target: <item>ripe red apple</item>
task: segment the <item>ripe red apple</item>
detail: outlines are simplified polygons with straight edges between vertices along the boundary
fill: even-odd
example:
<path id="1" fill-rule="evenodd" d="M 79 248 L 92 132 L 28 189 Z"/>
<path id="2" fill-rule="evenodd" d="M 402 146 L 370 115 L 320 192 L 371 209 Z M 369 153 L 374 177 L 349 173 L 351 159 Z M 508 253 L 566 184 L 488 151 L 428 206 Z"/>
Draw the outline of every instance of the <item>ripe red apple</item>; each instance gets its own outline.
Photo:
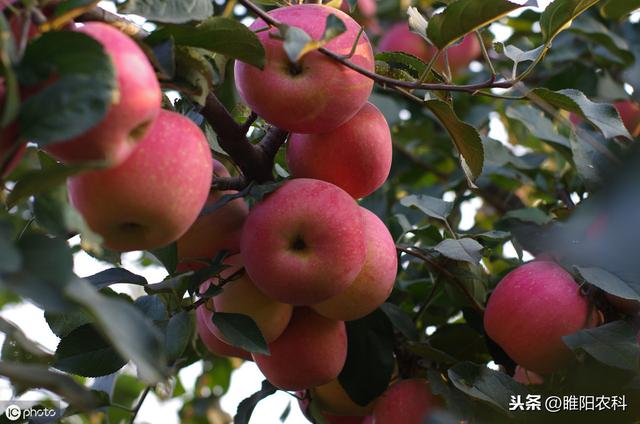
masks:
<path id="1" fill-rule="evenodd" d="M 232 254 L 240 252 L 240 239 L 242 227 L 249 212 L 247 204 L 241 197 L 227 203 L 209 214 L 199 217 L 187 232 L 177 241 L 178 257 L 180 261 L 178 268 L 179 272 L 199 269 L 205 266 L 201 259 L 215 257 L 220 251 L 225 250 Z M 209 196 L 205 206 L 214 205 L 222 196 L 238 193 L 229 189 L 228 191 L 213 191 Z M 214 175 L 218 177 L 229 176 L 229 172 L 220 162 L 213 160 Z"/>
<path id="2" fill-rule="evenodd" d="M 632 101 L 627 100 L 625 101 L 618 101 L 613 103 L 614 107 L 618 110 L 622 120 L 631 135 L 635 137 L 640 136 L 640 105 Z"/>
<path id="3" fill-rule="evenodd" d="M 326 133 L 310 134 L 292 134 L 288 142 L 287 159 L 290 171 L 294 177 L 314 178 L 330 182 L 338 186 L 356 198 L 366 197 L 384 184 L 389 174 L 392 160 L 392 143 L 389 127 L 382 113 L 372 103 L 366 103 L 355 116 L 334 130 Z"/>
<path id="4" fill-rule="evenodd" d="M 390 386 L 376 402 L 373 414 L 375 424 L 395 424 L 399 423 L 408 424 L 422 424 L 427 416 L 438 404 L 438 400 L 431 392 L 427 380 L 421 379 L 410 379 L 406 380 L 402 380 Z"/>
<path id="5" fill-rule="evenodd" d="M 240 277 L 225 283 L 222 293 L 212 298 L 214 310 L 218 312 L 235 313 L 246 315 L 252 318 L 259 328 L 267 343 L 274 341 L 284 332 L 291 318 L 293 309 L 291 305 L 278 302 L 268 297 L 258 290 L 245 272 Z M 231 266 L 221 272 L 221 278 L 228 278 L 242 268 L 242 258 L 239 254 L 225 259 L 225 264 Z M 219 339 L 226 341 L 224 335 L 213 325 L 212 330 Z M 220 280 L 213 278 L 204 283 L 207 287 L 211 284 L 218 285 Z"/>
<path id="6" fill-rule="evenodd" d="M 590 325 L 590 308 L 588 300 L 581 295 L 579 287 L 570 274 L 557 264 L 547 261 L 533 261 L 519 267 L 509 273 L 499 282 L 488 301 L 484 317 L 485 332 L 516 362 L 527 369 L 540 374 L 550 373 L 565 365 L 571 359 L 571 352 L 563 342 L 562 337 L 573 333 Z"/>
<path id="7" fill-rule="evenodd" d="M 241 250 L 247 272 L 258 288 L 274 299 L 295 305 L 309 305 L 324 301 L 346 289 L 354 280 L 362 268 L 366 258 L 366 250 L 363 219 L 357 204 L 348 194 L 333 184 L 318 180 L 306 179 L 294 179 L 288 181 L 252 209 L 245 223 L 241 240 Z"/>
<path id="8" fill-rule="evenodd" d="M 311 399 L 318 404 L 319 409 L 327 413 L 342 416 L 356 416 L 361 417 L 370 414 L 373 410 L 374 404 L 373 402 L 366 406 L 360 406 L 351 399 L 337 379 L 326 384 L 310 389 L 310 393 Z"/>
<path id="9" fill-rule="evenodd" d="M 378 50 L 382 52 L 389 51 L 395 51 L 407 53 L 417 57 L 428 63 L 433 57 L 437 51 L 435 47 L 427 43 L 422 37 L 415 33 L 411 32 L 406 22 L 402 22 L 394 25 L 387 31 L 378 43 Z M 472 61 L 480 57 L 482 52 L 480 44 L 477 38 L 474 34 L 469 34 L 458 44 L 450 46 L 447 50 L 448 59 L 451 70 L 454 74 L 459 73 L 468 67 Z M 444 52 L 436 63 L 436 68 L 442 71 L 445 67 Z"/>
<path id="10" fill-rule="evenodd" d="M 162 93 L 153 68 L 141 48 L 129 37 L 112 26 L 97 22 L 90 22 L 77 29 L 100 42 L 112 59 L 117 77 L 118 91 L 114 97 L 114 102 L 103 120 L 87 132 L 68 141 L 47 146 L 45 150 L 61 161 L 68 163 L 76 163 L 86 161 L 105 161 L 114 166 L 126 160 L 143 138 L 160 110 Z"/>
<path id="11" fill-rule="evenodd" d="M 518 365 L 515 370 L 513 378 L 516 382 L 527 385 L 539 385 L 544 383 L 543 377 Z"/>
<path id="12" fill-rule="evenodd" d="M 364 208 L 360 208 L 364 218 L 365 234 L 367 249 L 365 264 L 353 283 L 345 290 L 325 301 L 312 306 L 315 311 L 329 318 L 347 321 L 361 318 L 372 312 L 387 299 L 393 288 L 397 271 L 397 255 L 394 240 L 383 222 L 372 212 Z"/>
<path id="13" fill-rule="evenodd" d="M 204 313 L 206 309 L 204 305 L 196 308 L 196 326 L 197 332 L 200 338 L 209 351 L 218 356 L 235 357 L 247 360 L 252 360 L 250 353 L 242 349 L 230 345 L 220 340 L 212 333 L 207 324 L 207 319 Z"/>
<path id="14" fill-rule="evenodd" d="M 317 314 L 309 308 L 296 308 L 294 312 L 288 327 L 281 336 L 269 345 L 270 355 L 252 354 L 255 362 L 267 379 L 275 386 L 284 390 L 301 390 L 322 385 L 336 379 L 343 367 L 346 360 L 347 348 L 347 336 L 344 322 L 329 319 Z"/>
<path id="15" fill-rule="evenodd" d="M 266 51 L 266 61 L 264 70 L 239 61 L 235 65 L 235 81 L 240 95 L 247 105 L 265 120 L 280 128 L 299 133 L 314 133 L 331 131 L 355 115 L 364 104 L 371 93 L 373 81 L 317 51 L 306 54 L 297 65 L 292 64 L 283 48 L 283 42 L 272 37 L 278 32 L 275 28 L 257 33 Z M 327 17 L 332 14 L 342 20 L 348 30 L 329 42 L 325 47 L 332 52 L 343 55 L 349 54 L 357 37 L 360 27 L 351 17 L 339 10 L 326 6 L 314 4 L 300 4 L 270 11 L 269 15 L 286 24 L 301 28 L 315 40 L 322 38 Z M 352 62 L 370 71 L 374 70 L 373 52 L 367 36 L 362 33 L 354 54 L 349 58 Z M 260 18 L 249 27 L 254 30 L 267 26 Z"/>
<path id="16" fill-rule="evenodd" d="M 119 251 L 145 250 L 164 246 L 176 240 L 186 232 L 196 219 L 206 200 L 210 189 L 213 170 L 212 158 L 206 138 L 198 126 L 187 118 L 177 113 L 162 110 L 146 135 L 128 159 L 117 167 L 80 174 L 69 179 L 69 192 L 71 201 L 84 217 L 91 229 L 103 237 L 105 247 Z"/>

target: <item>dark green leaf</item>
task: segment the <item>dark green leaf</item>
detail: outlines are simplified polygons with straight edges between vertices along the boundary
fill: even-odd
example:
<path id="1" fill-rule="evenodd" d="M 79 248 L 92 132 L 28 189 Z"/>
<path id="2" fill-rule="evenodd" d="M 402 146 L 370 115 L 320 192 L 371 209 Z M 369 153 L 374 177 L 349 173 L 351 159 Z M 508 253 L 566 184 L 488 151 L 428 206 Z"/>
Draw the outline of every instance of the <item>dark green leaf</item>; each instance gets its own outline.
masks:
<path id="1" fill-rule="evenodd" d="M 462 121 L 458 118 L 451 105 L 441 100 L 427 100 L 425 104 L 438 119 L 450 136 L 460 156 L 461 165 L 470 184 L 482 173 L 484 157 L 484 154 L 482 141 L 476 129 L 472 126 Z"/>
<path id="2" fill-rule="evenodd" d="M 111 268 L 93 275 L 85 277 L 82 277 L 91 283 L 95 288 L 100 289 L 115 284 L 123 284 L 146 285 L 148 281 L 143 277 L 133 273 L 123 268 Z"/>
<path id="3" fill-rule="evenodd" d="M 522 385 L 514 381 L 509 375 L 492 370 L 483 365 L 479 365 L 468 362 L 463 362 L 455 365 L 448 370 L 448 376 L 455 387 L 472 397 L 489 403 L 506 412 L 510 409 L 508 407 L 511 397 L 519 395 L 523 397 L 527 396 L 527 389 Z"/>
<path id="4" fill-rule="evenodd" d="M 387 316 L 396 329 L 400 331 L 408 340 L 418 340 L 418 332 L 414 323 L 409 316 L 398 306 L 392 303 L 387 303 L 381 304 L 380 308 Z"/>
<path id="5" fill-rule="evenodd" d="M 463 238 L 461 239 L 446 239 L 444 240 L 434 247 L 434 249 L 443 255 L 453 260 L 469 262 L 476 265 L 482 257 L 483 246 L 475 240 L 470 238 Z"/>
<path id="6" fill-rule="evenodd" d="M 570 148 L 570 142 L 568 138 L 560 134 L 549 119 L 545 116 L 543 112 L 529 105 L 520 105 L 507 107 L 506 114 L 509 118 L 518 120 L 527 127 L 528 130 L 536 137 L 542 140 L 556 144 L 565 148 Z"/>
<path id="7" fill-rule="evenodd" d="M 194 315 L 184 311 L 171 317 L 166 328 L 165 343 L 165 347 L 167 358 L 170 363 L 181 357 L 185 350 L 191 341 L 195 327 Z"/>
<path id="8" fill-rule="evenodd" d="M 544 11 L 540 17 L 540 25 L 543 36 L 544 43 L 551 41 L 560 32 L 570 26 L 573 20 L 587 9 L 600 1 L 598 0 L 554 0 Z"/>
<path id="9" fill-rule="evenodd" d="M 14 272 L 19 270 L 21 265 L 21 259 L 19 250 L 12 244 L 13 236 L 13 230 L 10 224 L 6 222 L 0 221 L 0 273 L 5 272 Z"/>
<path id="10" fill-rule="evenodd" d="M 573 334 L 563 337 L 563 341 L 573 350 L 581 349 L 599 361 L 609 366 L 638 372 L 638 362 L 640 358 L 640 353 L 636 333 L 630 325 L 623 321 L 614 321 L 592 329 L 585 329 Z"/>
<path id="11" fill-rule="evenodd" d="M 346 322 L 348 341 L 348 350 L 346 362 L 338 378 L 340 383 L 351 399 L 358 404 L 363 406 L 368 404 L 383 393 L 388 386 L 392 375 L 395 362 L 393 352 L 393 328 L 391 322 L 384 312 L 378 309 L 362 319 Z"/>
<path id="12" fill-rule="evenodd" d="M 509 211 L 504 215 L 504 219 L 516 219 L 525 222 L 530 222 L 539 225 L 544 225 L 552 221 L 550 217 L 546 213 L 541 210 L 537 208 L 525 208 Z"/>
<path id="13" fill-rule="evenodd" d="M 484 26 L 502 17 L 515 10 L 524 6 L 537 5 L 537 1 L 528 1 L 525 5 L 521 5 L 504 0 L 455 0 L 450 2 L 444 11 L 431 17 L 428 24 L 427 31 L 427 36 L 437 48 L 443 49 L 468 33 Z"/>
<path id="14" fill-rule="evenodd" d="M 57 313 L 49 311 L 45 311 L 45 318 L 50 328 L 55 335 L 62 338 L 69 334 L 71 332 L 79 327 L 92 322 L 92 317 L 83 309 L 77 307 L 61 313 Z"/>
<path id="15" fill-rule="evenodd" d="M 611 294 L 625 299 L 640 300 L 640 288 L 626 282 L 615 275 L 601 268 L 580 267 L 576 267 L 576 269 L 587 282 Z"/>
<path id="16" fill-rule="evenodd" d="M 634 11 L 640 8 L 640 0 L 605 0 L 600 7 L 600 11 L 603 16 L 610 19 L 615 19 L 619 20 L 625 17 Z"/>
<path id="17" fill-rule="evenodd" d="M 54 368 L 70 373 L 87 377 L 95 377 L 107 375 L 117 371 L 127 363 L 108 342 L 96 330 L 92 325 L 86 324 L 72 331 L 67 335 L 61 339 L 56 350 Z"/>
<path id="18" fill-rule="evenodd" d="M 145 316 L 154 321 L 163 321 L 169 319 L 167 308 L 160 295 L 155 294 L 151 295 L 140 296 L 136 299 L 134 303 L 135 306 L 142 311 Z"/>
<path id="19" fill-rule="evenodd" d="M 129 0 L 125 5 L 123 12 L 127 13 L 140 15 L 152 21 L 171 23 L 185 23 L 191 21 L 203 20 L 208 18 L 214 13 L 212 2 L 208 0 Z"/>
<path id="20" fill-rule="evenodd" d="M 429 217 L 445 221 L 451 212 L 453 207 L 453 203 L 445 201 L 441 199 L 425 195 L 408 195 L 400 200 L 400 204 L 406 207 L 413 207 L 418 209 Z"/>
<path id="21" fill-rule="evenodd" d="M 326 19 L 325 28 L 323 34 L 321 38 L 324 41 L 328 41 L 344 33 L 347 29 L 345 25 L 340 18 L 339 18 L 334 14 L 330 14 Z"/>
<path id="22" fill-rule="evenodd" d="M 275 393 L 277 390 L 273 385 L 266 380 L 264 380 L 260 390 L 244 400 L 238 405 L 237 412 L 234 418 L 234 424 L 249 424 L 249 421 L 254 410 L 258 403 L 263 399 Z"/>
<path id="23" fill-rule="evenodd" d="M 612 53 L 619 57 L 625 64 L 630 64 L 634 62 L 634 56 L 630 51 L 630 47 L 626 40 L 608 29 L 607 27 L 595 19 L 587 15 L 583 15 L 572 23 L 571 31 L 579 33 L 594 41 L 600 45 L 605 47 Z"/>
<path id="24" fill-rule="evenodd" d="M 170 275 L 176 272 L 178 262 L 177 251 L 177 243 L 173 243 L 166 246 L 149 251 L 154 257 L 158 259 L 165 268 Z"/>
<path id="25" fill-rule="evenodd" d="M 55 283 L 60 286 L 66 284 L 74 277 L 73 270 L 73 259 L 71 251 L 65 240 L 58 238 L 52 238 L 39 234 L 27 234 L 20 239 L 17 244 L 22 252 L 23 262 L 23 269 L 28 271 L 32 275 L 44 281 Z"/>
<path id="26" fill-rule="evenodd" d="M 248 351 L 268 355 L 269 352 L 267 344 L 260 330 L 254 321 L 249 316 L 235 313 L 227 313 L 215 312 L 212 317 L 212 321 L 218 328 L 228 343 L 232 345 Z"/>

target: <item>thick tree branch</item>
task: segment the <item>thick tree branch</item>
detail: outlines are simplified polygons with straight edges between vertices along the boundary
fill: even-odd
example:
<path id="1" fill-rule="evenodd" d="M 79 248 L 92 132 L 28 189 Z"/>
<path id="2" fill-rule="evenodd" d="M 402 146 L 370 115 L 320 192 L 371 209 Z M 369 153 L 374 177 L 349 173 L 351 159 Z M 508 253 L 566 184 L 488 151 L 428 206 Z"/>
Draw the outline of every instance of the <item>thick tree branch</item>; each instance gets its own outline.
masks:
<path id="1" fill-rule="evenodd" d="M 140 40 L 146 38 L 150 33 L 139 26 L 125 18 L 116 14 L 107 11 L 99 7 L 97 7 L 77 17 L 76 20 L 80 22 L 97 21 L 108 23 L 116 27 L 131 37 Z"/>
<path id="2" fill-rule="evenodd" d="M 258 146 L 266 157 L 268 161 L 273 162 L 274 159 L 279 149 L 285 141 L 289 133 L 287 131 L 279 129 L 274 127 L 268 131 L 261 141 Z"/>

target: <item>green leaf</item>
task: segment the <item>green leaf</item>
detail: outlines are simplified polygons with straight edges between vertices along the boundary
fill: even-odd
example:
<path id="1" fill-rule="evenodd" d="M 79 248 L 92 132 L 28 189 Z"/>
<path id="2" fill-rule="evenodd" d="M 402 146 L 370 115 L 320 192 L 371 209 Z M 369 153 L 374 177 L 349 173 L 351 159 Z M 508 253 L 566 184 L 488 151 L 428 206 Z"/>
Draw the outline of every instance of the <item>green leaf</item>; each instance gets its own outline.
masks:
<path id="1" fill-rule="evenodd" d="M 508 375 L 504 373 L 492 370 L 483 365 L 479 365 L 468 362 L 462 362 L 455 365 L 448 370 L 448 375 L 454 386 L 471 397 L 487 402 L 506 412 L 510 409 L 508 407 L 511 397 L 519 395 L 523 397 L 527 396 L 527 389 L 522 385 L 516 382 Z"/>
<path id="2" fill-rule="evenodd" d="M 453 203 L 445 201 L 441 199 L 425 195 L 408 195 L 400 200 L 400 204 L 403 206 L 418 209 L 429 217 L 445 221 L 451 212 L 453 207 Z"/>
<path id="3" fill-rule="evenodd" d="M 525 62 L 534 61 L 540 56 L 544 50 L 544 46 L 540 46 L 532 50 L 524 51 L 515 46 L 511 45 L 504 46 L 503 54 L 514 62 L 514 71 L 516 70 L 518 65 Z"/>
<path id="4" fill-rule="evenodd" d="M 590 7 L 596 4 L 600 0 L 555 0 L 546 8 L 540 17 L 540 25 L 543 36 L 543 41 L 546 43 L 554 39 L 560 32 L 569 27 L 574 19 Z"/>
<path id="5" fill-rule="evenodd" d="M 23 269 L 28 271 L 34 276 L 44 281 L 54 283 L 59 286 L 64 285 L 74 278 L 73 269 L 73 259 L 71 251 L 66 241 L 58 238 L 52 238 L 39 234 L 27 234 L 20 239 L 17 244 L 22 252 L 23 262 Z"/>
<path id="6" fill-rule="evenodd" d="M 384 392 L 388 386 L 392 375 L 395 362 L 393 351 L 393 328 L 391 322 L 384 312 L 378 309 L 362 319 L 346 322 L 348 342 L 348 349 L 346 363 L 338 378 L 340 383 L 351 399 L 361 406 L 365 406 Z"/>
<path id="7" fill-rule="evenodd" d="M 133 273 L 123 268 L 111 268 L 90 276 L 84 277 L 83 278 L 90 282 L 95 288 L 100 289 L 107 287 L 114 284 L 128 284 L 141 285 L 143 286 L 147 284 L 147 280 L 141 276 Z"/>
<path id="8" fill-rule="evenodd" d="M 450 105 L 441 100 L 433 99 L 425 102 L 425 104 L 438 119 L 447 131 L 460 155 L 461 165 L 470 184 L 482 173 L 484 157 L 483 145 L 480 136 L 475 128 L 459 119 Z"/>
<path id="9" fill-rule="evenodd" d="M 303 56 L 312 51 L 316 50 L 325 45 L 332 39 L 346 31 L 346 26 L 336 15 L 330 14 L 326 20 L 325 27 L 321 40 L 316 40 L 310 37 L 303 29 L 296 27 L 284 24 L 278 26 L 280 33 L 284 39 L 283 47 L 290 60 L 294 63 L 298 63 Z"/>
<path id="10" fill-rule="evenodd" d="M 429 20 L 427 30 L 427 36 L 437 48 L 442 49 L 448 46 L 466 34 L 497 20 L 517 9 L 526 6 L 537 5 L 537 1 L 529 1 L 525 4 L 521 5 L 504 0 L 455 0 L 450 2 L 443 12 L 435 15 Z"/>
<path id="11" fill-rule="evenodd" d="M 178 262 L 177 249 L 177 243 L 173 243 L 166 246 L 149 251 L 165 268 L 170 275 L 176 272 Z"/>
<path id="12" fill-rule="evenodd" d="M 615 275 L 601 268 L 589 267 L 576 267 L 576 269 L 583 278 L 589 283 L 611 294 L 625 299 L 640 300 L 640 288 L 624 281 Z"/>
<path id="13" fill-rule="evenodd" d="M 387 302 L 382 304 L 380 308 L 387 316 L 395 328 L 401 332 L 408 340 L 418 340 L 418 331 L 415 324 L 411 319 L 407 313 L 398 306 L 392 303 Z"/>
<path id="14" fill-rule="evenodd" d="M 0 273 L 7 272 L 14 272 L 19 270 L 22 262 L 19 250 L 13 245 L 13 228 L 8 222 L 0 221 Z"/>
<path id="15" fill-rule="evenodd" d="M 613 19 L 620 20 L 624 18 L 632 12 L 640 8 L 640 0 L 605 0 L 600 7 L 600 12 L 602 16 L 609 19 Z"/>
<path id="16" fill-rule="evenodd" d="M 504 219 L 516 219 L 524 222 L 528 222 L 533 223 L 537 225 L 543 225 L 547 224 L 552 221 L 551 217 L 538 208 L 525 208 L 509 211 L 504 215 Z"/>
<path id="17" fill-rule="evenodd" d="M 566 149 L 570 147 L 570 142 L 568 138 L 558 133 L 552 122 L 547 118 L 543 112 L 530 105 L 520 105 L 518 106 L 509 106 L 506 111 L 507 117 L 514 119 L 524 124 L 529 131 L 536 137 L 544 141 L 558 145 Z"/>
<path id="18" fill-rule="evenodd" d="M 152 294 L 154 295 L 147 295 L 138 297 L 134 302 L 134 305 L 146 316 L 150 319 L 154 321 L 164 321 L 169 319 L 167 308 L 160 295 Z"/>
<path id="19" fill-rule="evenodd" d="M 534 96 L 545 101 L 555 107 L 575 113 L 587 120 L 600 130 L 606 138 L 623 137 L 630 139 L 632 138 L 622 121 L 616 109 L 612 105 L 604 103 L 595 103 L 588 99 L 582 92 L 572 89 L 567 89 L 556 91 L 552 91 L 545 88 L 538 88 L 531 91 Z"/>
<path id="20" fill-rule="evenodd" d="M 59 164 L 54 167 L 30 171 L 20 178 L 7 198 L 7 205 L 10 207 L 14 206 L 19 202 L 33 195 L 51 190 L 56 187 L 64 183 L 68 177 L 78 174 L 78 173 L 92 169 L 96 169 L 96 165 L 79 165 L 67 166 Z"/>
<path id="21" fill-rule="evenodd" d="M 186 311 L 182 311 L 171 317 L 167 325 L 165 339 L 165 348 L 168 361 L 171 363 L 182 356 L 192 339 L 195 325 L 194 315 Z"/>
<path id="22" fill-rule="evenodd" d="M 563 341 L 574 351 L 580 349 L 586 352 L 597 360 L 607 365 L 618 368 L 637 372 L 639 370 L 638 363 L 640 355 L 636 334 L 631 325 L 623 321 L 614 321 L 592 329 L 585 329 L 573 334 L 563 337 Z"/>
<path id="23" fill-rule="evenodd" d="M 60 338 L 62 338 L 81 326 L 92 323 L 92 317 L 83 308 L 76 307 L 61 313 L 57 313 L 49 311 L 45 311 L 45 318 L 49 327 L 54 334 Z"/>
<path id="24" fill-rule="evenodd" d="M 482 257 L 483 246 L 475 240 L 470 238 L 463 238 L 461 239 L 446 239 L 444 240 L 434 247 L 434 249 L 443 255 L 453 260 L 469 262 L 476 265 Z"/>
<path id="25" fill-rule="evenodd" d="M 232 345 L 243 349 L 252 352 L 268 355 L 269 351 L 267 344 L 260 330 L 254 321 L 249 316 L 235 313 L 227 313 L 215 312 L 212 317 L 213 324 L 217 326 L 228 343 Z"/>
<path id="26" fill-rule="evenodd" d="M 634 62 L 634 56 L 630 51 L 630 47 L 627 41 L 610 30 L 604 25 L 590 16 L 584 15 L 572 23 L 571 31 L 576 32 L 583 35 L 604 47 L 617 56 L 626 64 L 630 64 Z"/>
<path id="27" fill-rule="evenodd" d="M 202 48 L 258 67 L 263 69 L 265 61 L 265 53 L 264 48 L 255 33 L 239 22 L 233 19 L 225 17 L 212 17 L 195 26 L 177 25 L 168 25 L 161 28 L 158 32 L 151 35 L 148 42 L 153 44 L 170 35 L 177 45 Z"/>
<path id="28" fill-rule="evenodd" d="M 116 372 L 127 363 L 101 334 L 90 324 L 86 324 L 72 331 L 60 340 L 56 350 L 55 357 L 54 368 L 70 373 L 87 377 L 97 377 L 107 375 Z"/>
<path id="29" fill-rule="evenodd" d="M 260 390 L 242 401 L 238 406 L 236 415 L 233 422 L 236 424 L 249 424 L 249 421 L 254 410 L 258 403 L 263 399 L 275 393 L 277 390 L 271 383 L 264 379 Z"/>
<path id="30" fill-rule="evenodd" d="M 156 383 L 161 381 L 167 376 L 166 361 L 164 354 L 162 335 L 149 319 L 134 306 L 120 299 L 110 298 L 99 293 L 87 281 L 76 279 L 65 290 L 66 295 L 89 311 L 94 318 L 96 325 L 122 356 L 123 358 L 131 360 L 137 367 L 140 377 L 148 383 Z"/>
<path id="31" fill-rule="evenodd" d="M 343 21 L 334 14 L 330 14 L 326 19 L 325 26 L 321 39 L 326 42 L 342 34 L 347 30 L 346 26 Z"/>
<path id="32" fill-rule="evenodd" d="M 180 24 L 192 21 L 200 21 L 208 18 L 214 13 L 212 1 L 206 0 L 130 0 L 126 2 L 122 12 L 132 14 L 140 15 L 150 20 L 159 22 Z"/>

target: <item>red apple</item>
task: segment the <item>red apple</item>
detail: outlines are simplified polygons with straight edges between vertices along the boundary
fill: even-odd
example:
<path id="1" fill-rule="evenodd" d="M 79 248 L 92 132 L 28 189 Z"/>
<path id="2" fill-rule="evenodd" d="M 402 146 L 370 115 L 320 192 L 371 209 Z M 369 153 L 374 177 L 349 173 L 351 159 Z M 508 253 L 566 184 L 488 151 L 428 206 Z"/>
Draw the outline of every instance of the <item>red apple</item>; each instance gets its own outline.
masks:
<path id="1" fill-rule="evenodd" d="M 409 379 L 407 380 L 402 380 L 390 386 L 380 398 L 376 402 L 373 414 L 375 424 L 395 424 L 399 423 L 408 424 L 422 424 L 427 416 L 438 405 L 438 400 L 431 392 L 427 380 L 421 379 Z"/>
<path id="2" fill-rule="evenodd" d="M 252 360 L 250 353 L 244 350 L 227 344 L 216 337 L 210 330 L 207 324 L 207 319 L 204 313 L 206 309 L 204 305 L 196 308 L 196 327 L 199 337 L 210 352 L 218 356 L 235 357 L 247 360 Z"/>
<path id="3" fill-rule="evenodd" d="M 557 264 L 546 261 L 534 261 L 518 267 L 503 278 L 496 287 L 488 302 L 484 317 L 485 332 L 516 362 L 527 369 L 540 374 L 550 373 L 564 366 L 571 359 L 571 352 L 563 342 L 562 337 L 576 332 L 592 324 L 590 320 L 590 308 L 588 300 L 580 294 L 580 289 L 570 274 Z"/>
<path id="4" fill-rule="evenodd" d="M 543 377 L 518 365 L 515 370 L 513 378 L 516 382 L 527 385 L 539 385 L 544 383 Z"/>
<path id="5" fill-rule="evenodd" d="M 406 22 L 402 22 L 394 25 L 387 31 L 378 43 L 378 50 L 382 52 L 389 51 L 395 51 L 407 53 L 417 57 L 428 63 L 433 57 L 437 51 L 435 47 L 431 45 L 416 33 L 411 32 Z M 474 34 L 467 34 L 461 43 L 450 46 L 447 50 L 448 59 L 451 70 L 454 74 L 458 73 L 467 68 L 470 62 L 480 57 L 482 52 L 480 44 L 477 38 Z M 444 52 L 437 62 L 437 68 L 442 71 L 445 67 Z"/>
<path id="6" fill-rule="evenodd" d="M 224 285 L 222 293 L 212 298 L 213 308 L 216 312 L 235 313 L 242 314 L 251 317 L 259 328 L 267 343 L 274 341 L 284 332 L 291 318 L 293 309 L 291 305 L 278 302 L 268 297 L 257 289 L 245 272 L 240 277 L 228 282 Z M 242 268 L 242 258 L 239 254 L 225 259 L 225 264 L 231 266 L 221 272 L 221 278 L 228 278 Z M 227 341 L 224 336 L 214 324 L 211 329 L 220 340 Z M 217 285 L 220 281 L 216 278 L 211 278 L 205 285 L 205 289 L 211 284 Z"/>
<path id="7" fill-rule="evenodd" d="M 366 197 L 380 187 L 388 177 L 392 160 L 392 143 L 389 127 L 382 113 L 372 103 L 366 103 L 355 116 L 334 130 L 326 133 L 312 134 L 292 134 L 288 143 L 287 158 L 290 171 L 294 177 L 314 178 L 330 182 L 338 186 L 356 198 Z"/>
<path id="8" fill-rule="evenodd" d="M 364 218 L 365 232 L 367 251 L 365 263 L 362 269 L 354 281 L 348 288 L 337 295 L 323 302 L 312 306 L 315 311 L 331 319 L 346 320 L 352 320 L 362 318 L 375 310 L 387 299 L 393 288 L 397 271 L 397 255 L 394 240 L 383 222 L 372 212 L 364 208 L 360 208 Z"/>
<path id="9" fill-rule="evenodd" d="M 614 107 L 618 110 L 622 120 L 631 135 L 635 137 L 640 136 L 640 105 L 632 101 L 627 100 L 625 101 L 618 101 L 613 103 Z"/>
<path id="10" fill-rule="evenodd" d="M 160 110 L 162 93 L 153 68 L 141 48 L 129 37 L 112 26 L 97 22 L 90 22 L 76 30 L 87 34 L 101 43 L 113 61 L 117 77 L 118 91 L 114 97 L 114 102 L 103 120 L 87 132 L 68 141 L 47 146 L 45 150 L 60 160 L 67 163 L 76 163 L 86 161 L 105 161 L 112 165 L 120 164 L 129 157 L 147 132 Z"/>
<path id="11" fill-rule="evenodd" d="M 347 336 L 344 322 L 332 320 L 319 315 L 309 308 L 296 308 L 294 312 L 288 327 L 281 336 L 269 345 L 270 355 L 252 354 L 255 362 L 267 379 L 275 386 L 284 390 L 301 390 L 325 384 L 337 378 L 345 363 L 347 351 Z"/>
<path id="12" fill-rule="evenodd" d="M 266 51 L 265 70 L 237 61 L 235 67 L 235 81 L 240 95 L 247 105 L 268 122 L 280 128 L 299 133 L 314 133 L 331 131 L 354 116 L 367 100 L 373 87 L 373 81 L 317 51 L 306 54 L 297 65 L 292 64 L 283 48 L 283 42 L 272 37 L 279 31 L 274 29 L 257 33 Z M 270 11 L 269 15 L 285 24 L 301 28 L 314 39 L 319 40 L 323 34 L 327 17 L 332 14 L 342 20 L 348 30 L 329 42 L 325 47 L 332 52 L 343 55 L 349 54 L 357 37 L 360 27 L 351 17 L 339 10 L 326 6 L 314 4 L 300 4 Z M 349 58 L 352 62 L 370 71 L 374 71 L 374 60 L 371 46 L 366 35 L 362 33 L 354 54 Z M 250 27 L 255 30 L 267 26 L 261 19 L 257 19 Z"/>
<path id="13" fill-rule="evenodd" d="M 196 270 L 205 266 L 201 259 L 209 259 L 215 257 L 220 251 L 225 250 L 232 254 L 240 252 L 240 242 L 241 230 L 249 211 L 246 202 L 241 197 L 227 203 L 209 214 L 199 217 L 187 232 L 177 241 L 178 257 L 180 261 L 178 271 Z M 205 206 L 214 205 L 222 196 L 238 193 L 229 189 L 228 191 L 215 191 L 210 194 Z M 220 162 L 213 160 L 214 175 L 218 177 L 229 176 L 229 172 Z"/>
<path id="14" fill-rule="evenodd" d="M 354 280 L 362 268 L 365 261 L 366 253 L 363 219 L 357 204 L 348 194 L 336 186 L 323 181 L 308 179 L 296 179 L 288 181 L 252 209 L 245 223 L 241 240 L 241 250 L 247 272 L 258 288 L 274 299 L 295 305 L 309 305 L 324 301 L 346 289 Z"/>
<path id="15" fill-rule="evenodd" d="M 174 112 L 161 111 L 151 128 L 130 157 L 118 167 L 79 174 L 69 179 L 69 191 L 72 204 L 78 209 L 92 229 L 104 238 L 104 246 L 119 251 L 146 250 L 164 246 L 176 240 L 186 232 L 196 219 L 205 203 L 211 186 L 213 167 L 211 154 L 206 138 L 198 126 L 186 117 Z"/>

